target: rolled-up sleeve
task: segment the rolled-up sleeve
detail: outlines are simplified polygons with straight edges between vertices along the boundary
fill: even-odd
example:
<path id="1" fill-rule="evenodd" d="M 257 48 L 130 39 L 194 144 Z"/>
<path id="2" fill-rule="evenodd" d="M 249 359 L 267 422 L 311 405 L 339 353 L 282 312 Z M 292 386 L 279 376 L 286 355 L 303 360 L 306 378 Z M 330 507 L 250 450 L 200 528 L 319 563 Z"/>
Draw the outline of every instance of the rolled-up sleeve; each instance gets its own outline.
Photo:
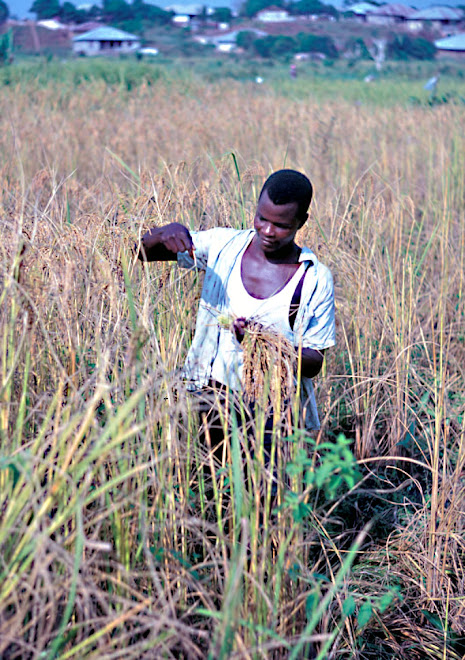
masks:
<path id="1" fill-rule="evenodd" d="M 209 251 L 215 240 L 215 231 L 217 234 L 218 229 L 210 229 L 212 230 L 198 231 L 194 231 L 190 232 L 194 246 L 195 259 L 191 257 L 187 251 L 177 254 L 177 261 L 179 266 L 183 268 L 190 268 L 197 267 L 198 269 L 205 270 L 207 266 Z"/>

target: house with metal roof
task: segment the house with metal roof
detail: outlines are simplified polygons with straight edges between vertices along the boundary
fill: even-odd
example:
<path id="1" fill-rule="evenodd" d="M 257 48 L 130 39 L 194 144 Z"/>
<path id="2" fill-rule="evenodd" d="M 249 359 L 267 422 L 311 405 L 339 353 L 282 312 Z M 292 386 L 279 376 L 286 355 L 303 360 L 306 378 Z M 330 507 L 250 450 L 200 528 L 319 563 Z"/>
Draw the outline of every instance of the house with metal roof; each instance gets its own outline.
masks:
<path id="1" fill-rule="evenodd" d="M 363 2 L 358 2 L 354 4 L 344 7 L 344 11 L 353 13 L 357 15 L 363 16 L 375 9 L 378 6 L 371 3 L 362 1 Z"/>
<path id="2" fill-rule="evenodd" d="M 465 58 L 465 33 L 461 33 L 453 36 L 437 40 L 434 43 L 437 49 L 439 56 L 451 57 L 463 59 Z"/>
<path id="3" fill-rule="evenodd" d="M 100 27 L 73 38 L 73 52 L 77 54 L 90 56 L 123 54 L 137 51 L 141 45 L 140 37 L 112 27 Z"/>
<path id="4" fill-rule="evenodd" d="M 464 19 L 464 13 L 462 9 L 453 7 L 443 6 L 433 6 L 415 12 L 408 17 L 408 28 L 413 31 L 418 31 L 428 26 L 432 28 L 439 29 L 446 27 L 459 25 Z"/>
<path id="5" fill-rule="evenodd" d="M 256 13 L 255 17 L 258 21 L 265 22 L 273 23 L 278 22 L 285 22 L 293 19 L 287 9 L 273 5 L 260 10 Z"/>
<path id="6" fill-rule="evenodd" d="M 376 7 L 367 14 L 367 22 L 378 25 L 388 25 L 406 21 L 415 10 L 407 5 L 390 3 Z"/>

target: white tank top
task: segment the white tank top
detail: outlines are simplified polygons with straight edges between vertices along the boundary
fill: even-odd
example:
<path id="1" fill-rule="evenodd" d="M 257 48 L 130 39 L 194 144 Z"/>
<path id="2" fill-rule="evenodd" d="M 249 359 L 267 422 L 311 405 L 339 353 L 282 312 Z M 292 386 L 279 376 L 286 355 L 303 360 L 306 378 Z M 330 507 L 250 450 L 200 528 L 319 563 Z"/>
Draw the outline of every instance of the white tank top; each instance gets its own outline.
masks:
<path id="1" fill-rule="evenodd" d="M 293 295 L 305 268 L 304 261 L 300 266 L 289 281 L 279 290 L 268 298 L 262 299 L 255 298 L 248 293 L 243 284 L 241 273 L 242 257 L 245 249 L 236 261 L 228 281 L 226 290 L 229 301 L 229 313 L 232 318 L 243 317 L 259 322 L 267 328 L 273 329 L 293 343 L 294 335 L 289 323 L 289 310 Z M 242 350 L 230 329 L 220 328 L 218 351 L 212 365 L 212 371 L 211 378 L 220 382 L 225 382 L 224 373 L 228 374 L 228 384 L 234 389 L 239 389 L 242 372 Z"/>

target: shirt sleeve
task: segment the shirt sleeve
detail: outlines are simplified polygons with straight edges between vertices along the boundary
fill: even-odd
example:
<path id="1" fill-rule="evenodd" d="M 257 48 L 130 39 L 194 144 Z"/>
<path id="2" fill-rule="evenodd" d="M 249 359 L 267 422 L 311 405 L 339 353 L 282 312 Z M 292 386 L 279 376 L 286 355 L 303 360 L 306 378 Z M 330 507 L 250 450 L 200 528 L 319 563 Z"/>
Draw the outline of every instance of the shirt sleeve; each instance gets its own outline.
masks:
<path id="1" fill-rule="evenodd" d="M 304 325 L 302 336 L 302 347 L 320 350 L 336 345 L 334 288 L 332 276 L 329 269 L 319 264 L 319 269 L 322 271 L 318 278 L 317 285 L 309 301 L 305 316 L 306 322 Z"/>
<path id="2" fill-rule="evenodd" d="M 215 229 L 203 231 L 191 231 L 190 233 L 193 241 L 195 258 L 192 258 L 187 251 L 177 253 L 177 261 L 179 266 L 183 268 L 193 268 L 195 267 L 202 270 L 205 270 L 207 266 L 209 251 L 213 241 Z"/>

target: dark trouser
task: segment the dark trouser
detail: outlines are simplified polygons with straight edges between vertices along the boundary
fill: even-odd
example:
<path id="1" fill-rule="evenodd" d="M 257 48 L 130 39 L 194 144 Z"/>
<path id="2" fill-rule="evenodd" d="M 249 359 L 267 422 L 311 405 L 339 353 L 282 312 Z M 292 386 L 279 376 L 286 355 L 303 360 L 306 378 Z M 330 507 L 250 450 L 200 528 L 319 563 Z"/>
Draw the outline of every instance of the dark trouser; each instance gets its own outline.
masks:
<path id="1" fill-rule="evenodd" d="M 225 385 L 215 381 L 210 381 L 207 387 L 193 394 L 194 406 L 200 417 L 200 442 L 205 446 L 210 445 L 212 450 L 216 451 L 224 442 L 225 436 L 231 429 L 233 424 L 244 431 L 248 438 L 251 451 L 253 456 L 254 438 L 254 420 L 256 407 L 254 402 L 247 404 L 239 402 L 237 397 Z M 274 420 L 272 407 L 267 411 L 265 419 L 263 443 L 266 462 L 268 464 L 272 445 L 273 425 Z"/>
<path id="2" fill-rule="evenodd" d="M 240 430 L 243 438 L 247 438 L 247 446 L 242 448 L 242 456 L 244 464 L 247 452 L 252 458 L 257 449 L 256 417 L 257 407 L 254 403 L 245 404 L 224 385 L 215 381 L 210 381 L 208 386 L 193 395 L 194 406 L 199 416 L 199 444 L 212 453 L 216 465 L 224 464 L 225 440 L 234 426 Z M 263 425 L 263 453 L 264 465 L 267 470 L 272 470 L 274 483 L 272 491 L 276 493 L 276 458 L 271 462 L 274 422 L 273 410 L 271 406 L 265 411 Z"/>

